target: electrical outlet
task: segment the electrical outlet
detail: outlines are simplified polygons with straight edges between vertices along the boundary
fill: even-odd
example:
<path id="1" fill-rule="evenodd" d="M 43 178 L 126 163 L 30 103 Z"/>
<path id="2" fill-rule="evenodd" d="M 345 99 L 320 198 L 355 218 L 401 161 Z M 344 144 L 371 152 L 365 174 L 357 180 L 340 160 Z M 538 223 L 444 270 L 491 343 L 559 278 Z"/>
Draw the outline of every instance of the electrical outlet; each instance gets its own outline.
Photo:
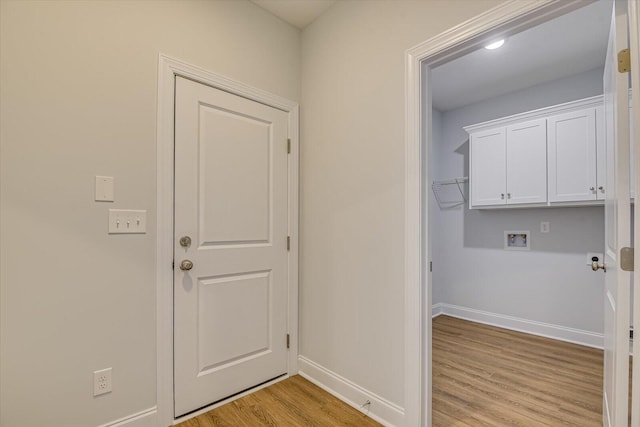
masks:
<path id="1" fill-rule="evenodd" d="M 96 396 L 108 393 L 112 391 L 112 368 L 109 368 L 97 371 L 94 371 L 93 391 L 93 395 Z"/>
<path id="2" fill-rule="evenodd" d="M 540 223 L 540 232 L 543 233 L 549 233 L 550 231 L 550 223 L 546 221 Z"/>

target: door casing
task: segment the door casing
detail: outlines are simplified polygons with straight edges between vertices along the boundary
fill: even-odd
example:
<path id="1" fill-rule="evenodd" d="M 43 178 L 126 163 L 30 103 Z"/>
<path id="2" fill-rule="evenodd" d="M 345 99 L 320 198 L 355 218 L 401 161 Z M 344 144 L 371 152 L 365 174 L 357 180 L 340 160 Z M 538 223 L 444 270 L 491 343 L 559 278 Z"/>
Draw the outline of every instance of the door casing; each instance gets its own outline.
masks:
<path id="1" fill-rule="evenodd" d="M 173 397 L 173 317 L 174 313 L 173 298 L 173 274 L 174 174 L 174 93 L 175 77 L 179 76 L 288 112 L 288 130 L 291 141 L 291 151 L 288 161 L 288 233 L 291 239 L 288 266 L 288 328 L 290 336 L 290 346 L 288 360 L 288 374 L 293 375 L 298 372 L 298 218 L 299 206 L 298 199 L 299 177 L 299 107 L 297 103 L 165 55 L 160 53 L 158 65 L 157 162 L 156 286 L 157 308 L 157 411 L 159 424 L 171 425 L 221 405 L 241 396 L 236 396 L 179 419 L 174 418 Z"/>
<path id="2" fill-rule="evenodd" d="M 595 1 L 568 0 L 510 0 L 407 50 L 405 54 L 405 368 L 404 376 L 405 391 L 405 426 L 416 427 L 431 426 L 432 397 L 431 392 L 431 276 L 429 272 L 430 246 L 428 187 L 425 183 L 429 176 L 428 163 L 428 151 L 431 146 L 431 99 L 429 69 L 467 54 L 493 39 L 504 38 L 545 22 Z"/>

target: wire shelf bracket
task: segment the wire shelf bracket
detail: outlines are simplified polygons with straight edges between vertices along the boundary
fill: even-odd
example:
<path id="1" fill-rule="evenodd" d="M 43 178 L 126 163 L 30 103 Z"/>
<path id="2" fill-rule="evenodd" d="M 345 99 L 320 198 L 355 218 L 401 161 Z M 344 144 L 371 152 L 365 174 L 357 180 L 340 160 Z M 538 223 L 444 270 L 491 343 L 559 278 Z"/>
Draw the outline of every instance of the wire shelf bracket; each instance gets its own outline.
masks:
<path id="1" fill-rule="evenodd" d="M 467 200 L 464 189 L 464 184 L 468 181 L 468 177 L 460 177 L 447 180 L 434 180 L 432 184 L 432 189 L 439 206 L 441 209 L 452 208 L 463 205 L 465 204 Z"/>

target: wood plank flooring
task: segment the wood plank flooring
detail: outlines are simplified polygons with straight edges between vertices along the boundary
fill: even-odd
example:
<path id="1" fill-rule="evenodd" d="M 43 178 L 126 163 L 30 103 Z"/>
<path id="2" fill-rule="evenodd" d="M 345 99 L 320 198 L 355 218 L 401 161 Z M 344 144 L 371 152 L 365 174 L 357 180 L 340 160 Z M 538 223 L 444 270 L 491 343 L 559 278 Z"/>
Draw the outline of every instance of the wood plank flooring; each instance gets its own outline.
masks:
<path id="1" fill-rule="evenodd" d="M 443 316 L 439 316 L 433 320 L 433 427 L 519 426 L 528 427 L 545 426 L 602 426 L 602 351 L 572 344 Z M 299 376 L 295 376 L 182 423 L 178 427 L 331 426 L 381 426 L 376 422 Z"/>
<path id="2" fill-rule="evenodd" d="M 602 425 L 602 376 L 603 352 L 599 350 L 480 324 L 441 315 L 433 320 L 433 427 L 466 426 L 576 426 L 585 427 Z"/>
<path id="3" fill-rule="evenodd" d="M 365 427 L 372 426 L 380 426 L 380 424 L 301 377 L 296 375 L 196 417 L 179 424 L 178 427 L 242 427 L 271 426 L 311 426 L 315 427 L 342 426 Z"/>

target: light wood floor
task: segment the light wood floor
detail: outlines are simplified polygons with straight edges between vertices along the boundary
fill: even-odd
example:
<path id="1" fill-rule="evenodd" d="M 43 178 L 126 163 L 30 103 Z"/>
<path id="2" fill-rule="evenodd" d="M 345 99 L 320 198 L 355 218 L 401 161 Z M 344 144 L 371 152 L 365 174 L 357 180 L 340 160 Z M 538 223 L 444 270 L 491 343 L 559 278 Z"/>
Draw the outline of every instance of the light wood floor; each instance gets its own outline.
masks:
<path id="1" fill-rule="evenodd" d="M 181 423 L 177 427 L 245 427 L 268 426 L 351 426 L 356 427 L 379 426 L 381 425 L 303 378 L 297 375 L 236 400 L 204 414 Z"/>
<path id="2" fill-rule="evenodd" d="M 444 316 L 439 316 L 433 320 L 433 427 L 521 426 L 525 427 L 546 426 L 602 426 L 602 351 Z M 180 424 L 179 427 L 200 427 L 311 426 L 381 426 L 376 422 L 299 376 L 295 376 Z"/>
<path id="3" fill-rule="evenodd" d="M 599 350 L 480 324 L 441 315 L 433 320 L 433 427 L 466 426 L 576 426 L 585 427 L 602 425 L 602 376 L 603 352 Z"/>

